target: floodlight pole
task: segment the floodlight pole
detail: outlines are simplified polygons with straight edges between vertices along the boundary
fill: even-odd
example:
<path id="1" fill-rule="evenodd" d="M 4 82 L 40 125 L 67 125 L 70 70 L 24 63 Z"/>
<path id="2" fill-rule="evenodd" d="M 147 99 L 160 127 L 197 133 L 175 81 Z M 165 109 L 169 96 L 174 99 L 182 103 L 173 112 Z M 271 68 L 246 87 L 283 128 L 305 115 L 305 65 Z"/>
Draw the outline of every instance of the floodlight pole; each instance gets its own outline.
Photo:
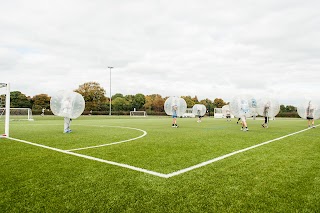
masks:
<path id="1" fill-rule="evenodd" d="M 111 104 L 112 100 L 111 93 L 111 69 L 115 67 L 108 67 L 110 70 L 110 95 L 109 108 L 109 114 L 111 117 Z"/>

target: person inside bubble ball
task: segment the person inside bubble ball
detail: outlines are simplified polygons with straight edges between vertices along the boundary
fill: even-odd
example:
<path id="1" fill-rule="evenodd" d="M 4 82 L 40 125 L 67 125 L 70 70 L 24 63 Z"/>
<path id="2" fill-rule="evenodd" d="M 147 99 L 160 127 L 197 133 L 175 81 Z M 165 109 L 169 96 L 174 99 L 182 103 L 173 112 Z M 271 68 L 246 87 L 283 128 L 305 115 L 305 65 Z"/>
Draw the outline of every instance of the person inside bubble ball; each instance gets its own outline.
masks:
<path id="1" fill-rule="evenodd" d="M 308 127 L 310 128 L 312 128 L 310 127 L 315 128 L 314 123 L 314 109 L 311 103 L 311 101 L 309 101 L 308 106 L 306 110 L 306 117 L 308 121 Z"/>
<path id="2" fill-rule="evenodd" d="M 231 114 L 229 109 L 226 110 L 226 114 L 227 122 L 229 122 L 230 121 L 231 123 Z"/>
<path id="3" fill-rule="evenodd" d="M 200 119 L 204 116 L 201 116 L 201 112 L 198 108 L 197 112 L 198 120 L 197 121 L 198 123 L 203 121 Z"/>
<path id="4" fill-rule="evenodd" d="M 241 130 L 244 131 L 248 131 L 247 123 L 246 121 L 247 113 L 249 112 L 249 108 L 247 103 L 243 102 L 241 102 L 241 110 L 240 108 L 241 113 L 241 117 L 240 117 L 242 125 Z"/>
<path id="5" fill-rule="evenodd" d="M 268 102 L 264 107 L 263 115 L 265 120 L 263 124 L 262 125 L 263 128 L 268 128 L 269 119 L 269 115 L 270 103 Z"/>
<path id="6" fill-rule="evenodd" d="M 67 115 L 69 115 L 71 113 L 72 107 L 72 102 L 71 97 L 67 97 L 62 100 L 61 108 L 62 114 Z M 70 133 L 73 131 L 70 128 L 71 123 L 72 119 L 68 116 L 65 116 L 64 119 L 64 133 Z"/>
<path id="7" fill-rule="evenodd" d="M 178 128 L 179 126 L 177 124 L 177 120 L 176 122 L 177 116 L 177 112 L 178 106 L 177 105 L 173 105 L 172 108 L 172 119 L 173 117 L 172 127 L 174 127 Z"/>
<path id="8" fill-rule="evenodd" d="M 43 117 L 45 114 L 45 108 L 42 108 L 42 111 L 41 116 Z"/>

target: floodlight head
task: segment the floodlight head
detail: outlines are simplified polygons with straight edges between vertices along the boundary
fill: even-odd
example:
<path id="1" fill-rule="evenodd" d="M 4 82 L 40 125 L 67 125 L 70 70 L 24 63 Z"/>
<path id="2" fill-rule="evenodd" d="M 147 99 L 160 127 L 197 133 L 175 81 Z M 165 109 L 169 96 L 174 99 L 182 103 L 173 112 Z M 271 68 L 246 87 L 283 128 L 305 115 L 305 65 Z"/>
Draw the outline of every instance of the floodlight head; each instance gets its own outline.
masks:
<path id="1" fill-rule="evenodd" d="M 177 114 L 177 116 L 182 116 L 185 112 L 187 108 L 187 105 L 184 99 L 179 97 L 173 96 L 171 96 L 165 101 L 164 106 L 165 111 L 167 115 L 171 115 L 173 114 L 173 110 L 176 110 Z"/>
<path id="2" fill-rule="evenodd" d="M 50 107 L 54 115 L 62 117 L 66 117 L 74 119 L 80 116 L 84 110 L 85 106 L 85 102 L 83 97 L 79 93 L 66 91 L 60 91 L 55 94 L 55 95 L 51 97 L 50 103 Z"/>

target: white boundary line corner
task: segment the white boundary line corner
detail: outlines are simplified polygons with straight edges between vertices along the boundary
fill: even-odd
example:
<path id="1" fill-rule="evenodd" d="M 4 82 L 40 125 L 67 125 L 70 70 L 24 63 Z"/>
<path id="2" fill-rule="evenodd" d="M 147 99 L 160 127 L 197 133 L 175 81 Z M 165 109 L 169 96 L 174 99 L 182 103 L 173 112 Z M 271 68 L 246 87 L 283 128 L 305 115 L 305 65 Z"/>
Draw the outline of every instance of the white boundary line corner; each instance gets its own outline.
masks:
<path id="1" fill-rule="evenodd" d="M 284 136 L 277 138 L 264 142 L 233 152 L 220 156 L 193 166 L 183 169 L 167 174 L 165 174 L 133 166 L 126 164 L 119 163 L 89 156 L 73 152 L 69 150 L 63 150 L 56 148 L 39 144 L 23 140 L 10 137 L 7 138 L 7 139 L 19 142 L 25 143 L 31 145 L 40 147 L 56 151 L 62 153 L 71 155 L 79 157 L 104 163 L 121 167 L 141 172 L 156 176 L 163 178 L 169 178 L 188 172 L 198 168 L 200 168 L 215 162 L 219 161 L 237 154 L 242 153 L 255 148 L 271 143 L 275 141 L 281 140 L 288 137 L 304 132 L 311 129 L 312 128 L 308 128 L 292 133 L 288 134 Z M 320 126 L 320 124 L 315 126 Z"/>

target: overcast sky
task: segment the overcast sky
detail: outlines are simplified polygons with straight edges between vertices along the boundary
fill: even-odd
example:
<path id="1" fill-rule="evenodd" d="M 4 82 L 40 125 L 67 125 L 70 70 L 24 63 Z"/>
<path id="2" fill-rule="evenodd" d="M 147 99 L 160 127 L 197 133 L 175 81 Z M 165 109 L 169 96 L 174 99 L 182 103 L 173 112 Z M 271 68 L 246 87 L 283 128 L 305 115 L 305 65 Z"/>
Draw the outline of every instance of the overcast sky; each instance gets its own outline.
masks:
<path id="1" fill-rule="evenodd" d="M 209 98 L 213 99 L 219 97 L 229 102 L 236 94 L 250 94 L 258 97 L 269 96 L 276 97 L 282 104 L 294 104 L 305 98 L 320 98 L 320 1 L 316 0 L 197 0 L 147 0 L 143 1 L 127 0 L 49 0 L 0 0 L 0 82 L 10 82 L 12 91 L 17 90 L 29 96 L 44 93 L 50 95 L 61 89 L 68 90 L 77 89 L 79 85 L 89 81 L 96 81 L 104 88 L 109 96 L 110 79 L 108 66 L 112 66 L 112 94 L 121 93 L 125 95 L 138 93 L 149 94 L 157 93 L 163 96 L 197 95 L 199 99 Z"/>

